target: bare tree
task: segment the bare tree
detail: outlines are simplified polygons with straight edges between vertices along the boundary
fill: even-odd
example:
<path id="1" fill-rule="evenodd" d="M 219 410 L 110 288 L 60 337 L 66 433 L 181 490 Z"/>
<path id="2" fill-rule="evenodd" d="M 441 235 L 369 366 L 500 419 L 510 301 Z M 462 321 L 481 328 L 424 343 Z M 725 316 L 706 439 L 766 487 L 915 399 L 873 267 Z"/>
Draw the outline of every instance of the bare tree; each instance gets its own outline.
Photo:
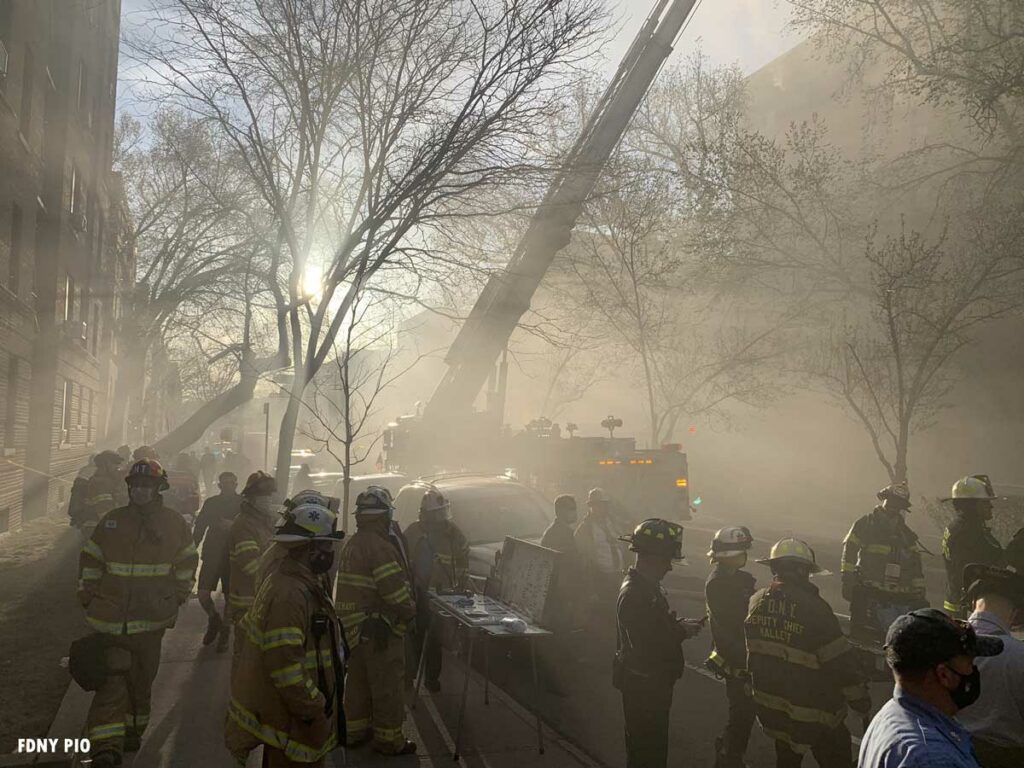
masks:
<path id="1" fill-rule="evenodd" d="M 620 346 L 634 357 L 647 404 L 650 446 L 670 442 L 681 417 L 723 415 L 726 403 L 765 401 L 772 391 L 771 361 L 778 356 L 779 322 L 748 323 L 738 310 L 730 319 L 714 318 L 710 308 L 721 310 L 731 299 L 709 276 L 703 265 L 687 257 L 680 243 L 688 231 L 677 215 L 681 193 L 675 177 L 646 157 L 622 153 L 609 176 L 607 188 L 588 204 L 585 214 L 587 226 L 577 234 L 572 264 L 582 290 L 582 301 L 597 311 Z"/>
<path id="2" fill-rule="evenodd" d="M 591 43 L 601 15 L 597 0 L 517 0 L 491 1 L 405 0 L 401 2 L 281 0 L 207 2 L 174 0 L 171 11 L 157 13 L 164 31 L 154 38 L 134 41 L 133 51 L 149 64 L 160 89 L 212 123 L 237 147 L 277 229 L 270 274 L 279 276 L 279 335 L 287 340 L 294 376 L 278 442 L 277 471 L 284 483 L 304 390 L 330 355 L 353 304 L 368 286 L 432 262 L 423 239 L 459 207 L 471 211 L 472 195 L 527 169 L 529 136 L 551 106 L 566 68 Z M 302 287 L 313 246 L 322 245 L 322 287 L 311 296 Z"/>
<path id="3" fill-rule="evenodd" d="M 306 398 L 305 417 L 299 431 L 337 460 L 343 471 L 342 518 L 346 530 L 348 524 L 350 483 L 354 470 L 380 451 L 381 429 L 375 418 L 379 415 L 379 400 L 387 388 L 419 362 L 421 355 L 398 363 L 400 337 L 388 302 L 369 294 L 363 294 L 351 307 L 344 327 L 335 342 L 332 358 L 312 382 L 312 396 Z"/>
<path id="4" fill-rule="evenodd" d="M 258 245 L 246 223 L 248 201 L 233 169 L 231 152 L 207 127 L 177 110 L 162 109 L 156 114 L 144 136 L 141 123 L 126 115 L 118 125 L 116 160 L 132 215 L 128 246 L 137 252 L 137 286 L 125 304 L 127 312 L 118 331 L 129 362 L 125 376 L 119 378 L 119 399 L 130 407 L 118 411 L 119 417 L 141 422 L 143 415 L 157 410 L 143 405 L 142 398 L 153 399 L 163 388 L 157 377 L 175 374 L 173 346 L 191 356 L 195 348 L 190 344 L 176 344 L 181 335 L 189 335 L 190 318 L 198 318 L 207 327 L 228 316 L 239 307 L 238 277 Z M 122 423 L 114 423 L 111 432 L 120 433 Z"/>
<path id="5" fill-rule="evenodd" d="M 970 342 L 978 326 L 1021 309 L 1024 299 L 1019 280 L 1024 263 L 1018 254 L 1021 242 L 1019 233 L 1009 241 L 994 242 L 978 231 L 988 249 L 986 258 L 978 258 L 977 250 L 948 242 L 944 237 L 930 241 L 919 233 L 906 231 L 880 239 L 874 234 L 867 241 L 862 254 L 870 270 L 872 299 L 866 318 L 848 320 L 832 333 L 816 372 L 830 392 L 848 408 L 867 432 L 876 455 L 893 482 L 906 479 L 911 435 L 929 425 L 938 412 L 947 406 L 956 375 L 950 364 L 957 352 Z"/>

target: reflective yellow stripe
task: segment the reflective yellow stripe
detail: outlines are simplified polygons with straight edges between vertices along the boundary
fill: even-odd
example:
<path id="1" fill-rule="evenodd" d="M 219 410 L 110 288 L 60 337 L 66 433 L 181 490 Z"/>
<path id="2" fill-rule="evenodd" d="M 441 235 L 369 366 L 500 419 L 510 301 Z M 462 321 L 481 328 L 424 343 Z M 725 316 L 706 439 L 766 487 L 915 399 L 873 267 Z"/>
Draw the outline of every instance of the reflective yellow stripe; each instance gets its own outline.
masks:
<path id="1" fill-rule="evenodd" d="M 844 561 L 841 564 L 841 572 L 856 572 L 858 569 L 855 563 Z"/>
<path id="2" fill-rule="evenodd" d="M 886 555 L 890 554 L 895 550 L 890 545 L 882 544 L 869 544 L 864 548 L 867 553 L 873 554 Z"/>
<path id="3" fill-rule="evenodd" d="M 382 599 L 386 602 L 392 604 L 400 604 L 409 600 L 411 600 L 411 594 L 407 585 L 403 584 L 400 588 L 386 595 L 382 595 Z"/>
<path id="4" fill-rule="evenodd" d="M 353 587 L 375 589 L 376 584 L 373 578 L 356 574 L 346 573 L 341 573 L 338 580 L 339 584 Z"/>
<path id="5" fill-rule="evenodd" d="M 843 544 L 851 543 L 857 546 L 861 546 L 861 542 L 852 529 L 851 529 L 847 536 L 844 540 Z"/>
<path id="6" fill-rule="evenodd" d="M 305 673 L 302 664 L 296 663 L 283 668 L 269 672 L 269 674 L 276 687 L 285 687 L 301 683 L 305 678 Z"/>
<path id="7" fill-rule="evenodd" d="M 229 594 L 228 599 L 230 605 L 234 608 L 246 608 L 251 607 L 254 602 L 254 597 Z"/>
<path id="8" fill-rule="evenodd" d="M 402 728 L 383 728 L 375 726 L 373 728 L 374 739 L 378 742 L 389 744 L 404 740 Z"/>
<path id="9" fill-rule="evenodd" d="M 175 571 L 175 576 L 177 580 L 182 581 L 190 581 L 193 579 L 195 571 L 191 568 L 187 568 L 183 569 L 179 569 Z"/>
<path id="10" fill-rule="evenodd" d="M 130 563 L 108 562 L 107 567 L 108 572 L 115 576 L 126 577 L 157 577 L 170 575 L 172 568 L 172 563 L 158 563 L 154 564 L 138 563 Z"/>
<path id="11" fill-rule="evenodd" d="M 102 576 L 103 572 L 102 569 L 86 567 L 82 568 L 80 578 L 85 581 L 99 580 Z"/>
<path id="12" fill-rule="evenodd" d="M 269 746 L 282 750 L 288 739 L 288 734 L 273 727 L 261 723 L 256 716 L 232 698 L 229 703 L 228 717 L 243 729 L 250 733 Z"/>
<path id="13" fill-rule="evenodd" d="M 390 576 L 402 573 L 401 567 L 396 561 L 392 561 L 374 569 L 372 573 L 374 581 L 380 581 Z"/>
<path id="14" fill-rule="evenodd" d="M 370 718 L 362 718 L 358 719 L 350 719 L 346 721 L 347 731 L 350 736 L 357 734 L 361 735 L 369 730 L 372 724 Z"/>
<path id="15" fill-rule="evenodd" d="M 86 618 L 91 627 L 104 634 L 129 634 L 129 635 L 158 630 L 168 628 L 174 621 L 174 617 L 159 621 L 137 620 L 126 622 L 107 622 L 88 616 Z"/>
<path id="16" fill-rule="evenodd" d="M 98 494 L 88 499 L 86 503 L 93 505 L 103 502 L 108 501 L 112 501 L 114 497 L 110 494 Z"/>
<path id="17" fill-rule="evenodd" d="M 305 633 L 300 627 L 283 627 L 261 633 L 255 630 L 251 634 L 255 634 L 254 641 L 264 650 L 287 646 L 303 646 L 305 643 Z"/>
<path id="18" fill-rule="evenodd" d="M 105 559 L 102 551 L 93 539 L 89 539 L 82 548 L 82 552 L 87 554 L 104 563 Z"/>
<path id="19" fill-rule="evenodd" d="M 181 549 L 174 559 L 176 563 L 193 556 L 198 556 L 198 551 L 193 541 L 191 542 Z"/>
<path id="20" fill-rule="evenodd" d="M 716 649 L 712 651 L 708 660 L 715 664 L 726 674 L 732 676 L 736 676 L 738 670 L 731 665 L 720 655 Z"/>
<path id="21" fill-rule="evenodd" d="M 914 594 L 924 588 L 924 579 L 916 579 L 909 585 L 897 585 L 863 578 L 862 583 L 866 586 L 876 590 L 892 594 L 899 595 Z M 916 584 L 920 580 L 920 585 Z"/>
<path id="22" fill-rule="evenodd" d="M 944 600 L 943 606 L 946 611 L 956 613 L 959 609 L 959 607 L 952 603 L 947 600 Z"/>
<path id="23" fill-rule="evenodd" d="M 820 669 L 820 660 L 815 654 L 788 646 L 782 643 L 758 639 L 749 639 L 746 644 L 749 652 L 782 659 L 787 662 L 813 669 Z"/>
<path id="24" fill-rule="evenodd" d="M 260 560 L 252 560 L 242 567 L 242 572 L 248 575 L 253 575 L 259 570 Z"/>
<path id="25" fill-rule="evenodd" d="M 360 623 L 366 619 L 367 615 L 365 612 L 361 612 L 339 617 L 341 623 L 344 628 L 348 628 Z"/>
<path id="26" fill-rule="evenodd" d="M 230 553 L 230 557 L 234 558 L 247 552 L 261 552 L 260 548 L 255 540 L 245 540 L 236 544 Z"/>
<path id="27" fill-rule="evenodd" d="M 823 665 L 847 652 L 851 648 L 845 636 L 841 636 L 817 650 L 817 657 Z"/>
<path id="28" fill-rule="evenodd" d="M 101 725 L 88 729 L 88 738 L 92 741 L 97 741 L 115 738 L 123 738 L 126 734 L 126 724 L 123 722 L 119 722 Z"/>
<path id="29" fill-rule="evenodd" d="M 836 728 L 843 720 L 842 714 L 813 708 L 796 705 L 782 697 L 773 695 L 754 689 L 753 696 L 755 703 L 772 710 L 783 713 L 790 719 L 798 722 L 822 724 L 830 728 Z"/>

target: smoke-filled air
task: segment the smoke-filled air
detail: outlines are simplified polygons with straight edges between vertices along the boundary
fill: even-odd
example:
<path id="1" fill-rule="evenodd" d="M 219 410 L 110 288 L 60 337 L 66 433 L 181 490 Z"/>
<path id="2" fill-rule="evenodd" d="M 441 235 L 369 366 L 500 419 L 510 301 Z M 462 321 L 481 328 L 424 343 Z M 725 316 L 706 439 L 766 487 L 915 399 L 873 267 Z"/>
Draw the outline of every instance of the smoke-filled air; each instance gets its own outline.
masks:
<path id="1" fill-rule="evenodd" d="M 1024 11 L 1022 0 L 0 0 L 0 765 L 76 768 L 353 768 L 460 765 L 470 768 L 1017 768 L 1024 764 Z"/>

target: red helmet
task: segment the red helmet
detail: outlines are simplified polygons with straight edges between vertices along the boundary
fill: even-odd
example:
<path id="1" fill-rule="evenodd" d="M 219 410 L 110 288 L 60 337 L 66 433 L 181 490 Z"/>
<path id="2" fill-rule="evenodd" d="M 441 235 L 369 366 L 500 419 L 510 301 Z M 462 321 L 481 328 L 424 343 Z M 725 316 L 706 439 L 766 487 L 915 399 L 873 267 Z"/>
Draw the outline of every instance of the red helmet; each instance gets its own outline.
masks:
<path id="1" fill-rule="evenodd" d="M 126 478 L 126 482 L 130 485 L 134 482 L 148 482 L 158 484 L 158 491 L 164 491 L 170 488 L 167 474 L 160 463 L 153 459 L 143 459 L 136 462 L 132 465 Z"/>

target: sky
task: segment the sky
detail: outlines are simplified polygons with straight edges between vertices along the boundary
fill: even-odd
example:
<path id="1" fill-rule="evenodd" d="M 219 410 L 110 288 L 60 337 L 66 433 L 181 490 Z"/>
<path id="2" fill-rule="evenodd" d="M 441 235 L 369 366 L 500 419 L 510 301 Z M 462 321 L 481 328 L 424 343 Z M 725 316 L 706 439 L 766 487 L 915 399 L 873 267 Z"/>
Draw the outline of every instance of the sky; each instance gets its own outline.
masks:
<path id="1" fill-rule="evenodd" d="M 745 72 L 750 73 L 795 45 L 798 40 L 784 28 L 787 17 L 784 0 L 698 0 L 698 5 L 678 43 L 672 57 L 676 58 L 693 50 L 699 44 L 715 64 L 725 65 L 737 62 Z M 617 31 L 602 51 L 605 68 L 610 75 L 641 25 L 655 4 L 655 0 L 607 0 Z M 122 0 L 123 26 L 131 26 L 132 16 L 149 5 L 150 0 Z"/>

